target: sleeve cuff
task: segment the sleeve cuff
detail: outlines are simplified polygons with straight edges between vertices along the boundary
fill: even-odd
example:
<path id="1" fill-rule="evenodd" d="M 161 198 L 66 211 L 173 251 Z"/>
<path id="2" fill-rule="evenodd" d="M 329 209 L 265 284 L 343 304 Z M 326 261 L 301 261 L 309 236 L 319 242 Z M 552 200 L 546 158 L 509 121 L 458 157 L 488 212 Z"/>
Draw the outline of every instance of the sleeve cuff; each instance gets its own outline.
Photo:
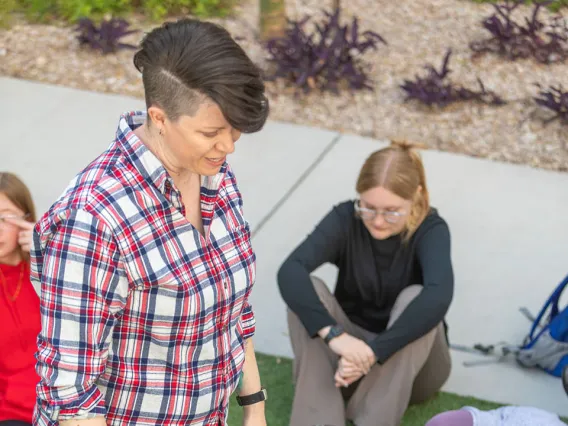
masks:
<path id="1" fill-rule="evenodd" d="M 337 321 L 330 315 L 326 313 L 321 315 L 315 316 L 315 315 L 306 322 L 300 319 L 307 331 L 310 337 L 314 338 L 319 337 L 318 332 L 322 329 L 326 327 L 336 325 Z"/>
<path id="2" fill-rule="evenodd" d="M 57 426 L 61 420 L 82 419 L 87 419 L 97 417 L 106 417 L 107 411 L 104 399 L 97 387 L 93 385 L 90 390 L 85 393 L 79 398 L 69 403 L 63 404 L 58 404 L 53 402 L 49 403 L 43 400 L 39 400 L 34 414 L 34 424 L 42 426 Z"/>
<path id="3" fill-rule="evenodd" d="M 243 335 L 242 336 L 244 340 L 251 338 L 255 334 L 256 328 L 256 319 L 252 310 L 252 307 L 248 304 L 243 310 L 241 314 L 241 322 Z"/>
<path id="4" fill-rule="evenodd" d="M 385 345 L 380 343 L 382 342 L 378 340 L 378 337 L 368 342 L 375 355 L 377 359 L 377 363 L 383 365 L 393 354 L 391 349 L 383 347 Z"/>

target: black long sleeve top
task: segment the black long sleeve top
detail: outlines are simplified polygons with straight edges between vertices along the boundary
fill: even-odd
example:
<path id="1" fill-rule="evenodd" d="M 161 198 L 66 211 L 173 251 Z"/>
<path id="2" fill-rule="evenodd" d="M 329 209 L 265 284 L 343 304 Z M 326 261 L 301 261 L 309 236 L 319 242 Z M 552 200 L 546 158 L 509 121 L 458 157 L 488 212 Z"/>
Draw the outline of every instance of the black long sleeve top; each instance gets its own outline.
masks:
<path id="1" fill-rule="evenodd" d="M 379 363 L 383 363 L 393 354 L 408 344 L 424 335 L 438 324 L 443 321 L 453 297 L 454 280 L 450 249 L 450 234 L 448 226 L 435 209 L 431 211 L 408 242 L 403 242 L 400 234 L 384 240 L 377 240 L 372 237 L 360 219 L 355 216 L 353 201 L 346 201 L 334 207 L 284 262 L 278 272 L 278 283 L 281 295 L 291 310 L 296 313 L 311 336 L 315 337 L 320 329 L 336 323 L 318 298 L 309 275 L 322 264 L 331 263 L 339 268 L 334 294 L 338 302 L 352 322 L 379 335 L 369 343 L 375 353 Z M 394 302 L 402 290 L 411 284 L 421 284 L 423 289 L 388 330 L 386 328 Z"/>

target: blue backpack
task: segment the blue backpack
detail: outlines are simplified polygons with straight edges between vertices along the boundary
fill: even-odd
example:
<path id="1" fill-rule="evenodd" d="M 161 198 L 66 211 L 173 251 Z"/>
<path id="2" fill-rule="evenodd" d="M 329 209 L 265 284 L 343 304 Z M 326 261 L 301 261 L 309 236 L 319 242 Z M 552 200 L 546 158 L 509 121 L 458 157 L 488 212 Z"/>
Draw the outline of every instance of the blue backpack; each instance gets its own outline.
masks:
<path id="1" fill-rule="evenodd" d="M 568 365 L 568 305 L 560 311 L 559 304 L 560 298 L 564 290 L 568 285 L 568 275 L 559 285 L 551 295 L 534 321 L 529 334 L 516 354 L 517 361 L 522 365 L 528 367 L 537 367 L 554 376 L 561 377 L 564 370 Z"/>

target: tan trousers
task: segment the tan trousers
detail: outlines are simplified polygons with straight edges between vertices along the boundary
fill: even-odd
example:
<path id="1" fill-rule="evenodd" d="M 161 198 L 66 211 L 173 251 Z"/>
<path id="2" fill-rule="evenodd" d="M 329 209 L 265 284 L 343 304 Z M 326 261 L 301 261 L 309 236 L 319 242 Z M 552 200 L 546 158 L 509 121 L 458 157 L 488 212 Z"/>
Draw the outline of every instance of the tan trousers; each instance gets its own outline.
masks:
<path id="1" fill-rule="evenodd" d="M 306 426 L 319 425 L 344 426 L 347 418 L 358 426 L 398 426 L 409 404 L 420 403 L 435 395 L 446 381 L 451 369 L 451 359 L 442 324 L 394 354 L 382 365 L 376 364 L 366 376 L 346 389 L 335 388 L 334 375 L 337 369 L 338 358 L 320 338 L 311 338 L 297 316 L 288 309 L 288 323 L 294 356 L 294 371 L 295 391 L 290 426 Z M 328 311 L 347 333 L 364 340 L 377 336 L 351 322 L 322 280 L 312 277 L 316 292 Z M 408 305 L 421 292 L 422 286 L 414 285 L 405 289 L 398 297 L 392 310 L 388 328 L 396 320 Z"/>

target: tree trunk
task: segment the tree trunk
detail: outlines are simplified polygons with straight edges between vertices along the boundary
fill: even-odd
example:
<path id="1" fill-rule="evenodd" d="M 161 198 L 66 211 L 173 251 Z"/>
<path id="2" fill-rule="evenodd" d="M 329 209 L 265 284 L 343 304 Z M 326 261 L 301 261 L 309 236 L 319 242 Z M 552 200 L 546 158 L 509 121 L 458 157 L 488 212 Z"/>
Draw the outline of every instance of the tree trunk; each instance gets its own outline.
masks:
<path id="1" fill-rule="evenodd" d="M 285 4 L 285 0 L 260 0 L 260 36 L 262 41 L 266 41 L 269 39 L 277 37 L 283 37 L 285 34 L 287 23 L 286 19 Z"/>
<path id="2" fill-rule="evenodd" d="M 334 11 L 338 9 L 339 7 L 340 9 L 340 0 L 333 0 L 333 9 Z"/>

